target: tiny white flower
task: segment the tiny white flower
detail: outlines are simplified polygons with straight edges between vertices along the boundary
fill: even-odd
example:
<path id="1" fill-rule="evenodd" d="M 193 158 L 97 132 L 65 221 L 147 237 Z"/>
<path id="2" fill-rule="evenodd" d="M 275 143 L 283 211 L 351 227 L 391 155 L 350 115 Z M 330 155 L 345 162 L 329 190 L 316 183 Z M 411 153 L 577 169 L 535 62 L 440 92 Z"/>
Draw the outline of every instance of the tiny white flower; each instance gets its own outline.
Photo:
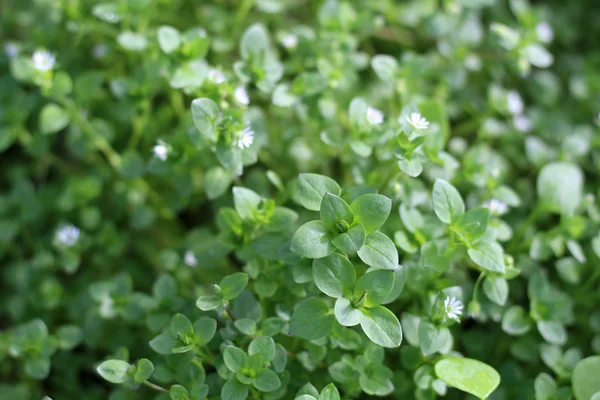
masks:
<path id="1" fill-rule="evenodd" d="M 536 25 L 536 33 L 538 37 L 542 42 L 547 43 L 551 42 L 553 40 L 554 36 L 554 32 L 552 26 L 548 23 L 544 21 L 542 21 Z"/>
<path id="2" fill-rule="evenodd" d="M 94 46 L 92 50 L 92 54 L 94 58 L 99 59 L 103 59 L 108 53 L 109 49 L 107 45 L 103 44 L 99 44 L 95 46 Z"/>
<path id="3" fill-rule="evenodd" d="M 524 109 L 524 104 L 522 99 L 520 95 L 517 91 L 509 91 L 507 94 L 507 104 L 509 112 L 513 114 L 522 114 Z"/>
<path id="4" fill-rule="evenodd" d="M 460 320 L 459 318 L 462 313 L 464 306 L 462 302 L 453 296 L 452 297 L 448 296 L 444 301 L 444 310 L 448 318 L 458 321 Z"/>
<path id="5" fill-rule="evenodd" d="M 409 117 L 405 116 L 406 121 L 415 129 L 420 130 L 427 129 L 429 126 L 429 122 L 417 112 L 412 112 Z"/>
<path id="6" fill-rule="evenodd" d="M 19 53 L 19 49 L 17 45 L 14 43 L 9 41 L 4 44 L 4 51 L 8 58 L 12 58 L 16 57 Z"/>
<path id="7" fill-rule="evenodd" d="M 378 125 L 384 122 L 384 117 L 383 113 L 379 110 L 373 107 L 369 106 L 367 110 L 367 118 L 368 122 L 372 125 Z"/>
<path id="8" fill-rule="evenodd" d="M 294 34 L 288 33 L 282 37 L 281 42 L 286 49 L 295 48 L 297 45 L 298 41 L 297 37 Z"/>
<path id="9" fill-rule="evenodd" d="M 195 255 L 191 250 L 187 250 L 184 255 L 184 263 L 188 266 L 192 267 L 197 265 L 197 259 Z"/>
<path id="10" fill-rule="evenodd" d="M 499 215 L 503 214 L 508 210 L 508 206 L 503 202 L 499 200 L 495 199 L 490 199 L 492 200 L 488 200 L 483 203 L 483 207 L 487 208 L 489 209 L 491 213 Z"/>
<path id="11" fill-rule="evenodd" d="M 253 143 L 254 139 L 254 132 L 249 124 L 247 124 L 243 130 L 239 133 L 237 140 L 237 146 L 241 149 L 248 148 Z"/>
<path id="12" fill-rule="evenodd" d="M 526 133 L 531 131 L 532 127 L 532 123 L 530 119 L 526 116 L 521 114 L 513 116 L 513 124 L 517 130 L 521 131 Z"/>
<path id="13" fill-rule="evenodd" d="M 159 140 L 155 146 L 153 148 L 153 156 L 163 161 L 166 161 L 168 155 L 168 151 L 169 151 L 167 146 L 163 141 Z"/>
<path id="14" fill-rule="evenodd" d="M 227 80 L 225 76 L 220 70 L 213 68 L 212 68 L 209 73 L 209 79 L 216 84 L 220 84 L 225 82 Z"/>
<path id="15" fill-rule="evenodd" d="M 242 86 L 238 86 L 235 90 L 234 95 L 237 102 L 243 105 L 248 105 L 249 103 L 249 97 L 246 88 Z"/>
<path id="16" fill-rule="evenodd" d="M 48 71 L 52 70 L 55 64 L 56 59 L 53 54 L 46 50 L 38 50 L 33 53 L 32 58 L 33 63 L 35 68 L 40 71 Z"/>
<path id="17" fill-rule="evenodd" d="M 67 225 L 60 228 L 56 233 L 56 239 L 59 244 L 68 247 L 73 247 L 77 242 L 80 236 L 80 230 L 76 227 L 72 225 Z"/>

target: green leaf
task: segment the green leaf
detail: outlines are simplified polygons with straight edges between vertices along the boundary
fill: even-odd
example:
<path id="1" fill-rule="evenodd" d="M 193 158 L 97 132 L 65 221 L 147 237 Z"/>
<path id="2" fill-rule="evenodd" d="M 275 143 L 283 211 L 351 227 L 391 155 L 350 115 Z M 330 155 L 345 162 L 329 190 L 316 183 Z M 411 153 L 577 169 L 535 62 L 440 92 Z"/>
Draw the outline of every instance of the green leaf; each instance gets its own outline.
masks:
<path id="1" fill-rule="evenodd" d="M 60 348 L 64 350 L 70 350 L 77 346 L 83 339 L 83 329 L 75 325 L 63 325 L 58 329 L 56 334 Z"/>
<path id="2" fill-rule="evenodd" d="M 172 349 L 180 345 L 179 341 L 173 335 L 170 331 L 166 331 L 152 339 L 149 343 L 150 347 L 155 351 L 160 354 L 166 355 L 173 354 Z"/>
<path id="3" fill-rule="evenodd" d="M 392 348 L 400 346 L 402 339 L 402 332 L 400 323 L 395 315 L 389 310 L 382 306 L 369 309 L 363 309 L 360 325 L 367 336 L 372 342 L 383 347 Z"/>
<path id="4" fill-rule="evenodd" d="M 364 306 L 370 308 L 380 305 L 387 297 L 393 288 L 394 282 L 394 272 L 391 270 L 386 270 L 381 269 L 368 272 L 361 277 L 356 283 L 354 291 L 354 296 L 357 297 L 361 296 L 363 292 L 366 292 Z"/>
<path id="5" fill-rule="evenodd" d="M 346 253 L 353 254 L 362 248 L 366 240 L 366 235 L 364 227 L 360 224 L 356 224 L 349 228 L 347 232 L 338 234 L 339 235 L 331 237 L 331 243 L 337 248 L 342 251 Z"/>
<path id="6" fill-rule="evenodd" d="M 273 358 L 275 354 L 275 344 L 273 338 L 269 336 L 261 336 L 251 341 L 249 345 L 248 350 L 249 355 L 258 354 L 260 357 L 263 364 L 269 363 Z"/>
<path id="7" fill-rule="evenodd" d="M 443 222 L 449 224 L 457 220 L 465 211 L 465 207 L 460 193 L 448 182 L 442 179 L 436 179 L 434 186 L 432 195 L 434 211 L 438 218 Z"/>
<path id="8" fill-rule="evenodd" d="M 271 364 L 276 373 L 282 373 L 285 369 L 287 362 L 287 350 L 280 344 L 276 344 L 275 356 L 274 357 Z"/>
<path id="9" fill-rule="evenodd" d="M 471 248 L 467 252 L 472 261 L 480 267 L 488 271 L 503 274 L 505 271 L 505 265 L 502 247 L 498 244 L 493 242 L 479 241 Z"/>
<path id="10" fill-rule="evenodd" d="M 290 334 L 308 340 L 314 340 L 325 336 L 332 330 L 335 319 L 328 305 L 322 300 L 315 298 L 310 298 L 298 304 L 290 320 Z"/>
<path id="11" fill-rule="evenodd" d="M 452 338 L 447 328 L 438 328 L 431 323 L 421 318 L 419 325 L 418 332 L 419 344 L 422 354 L 427 357 L 437 352 L 441 352 Z"/>
<path id="12" fill-rule="evenodd" d="M 241 368 L 241 367 L 245 365 L 247 361 L 247 356 L 244 351 L 234 346 L 227 346 L 224 351 L 223 358 L 224 362 L 228 369 L 235 373 L 237 373 Z"/>
<path id="13" fill-rule="evenodd" d="M 600 371 L 600 356 L 590 356 L 578 362 L 573 371 L 572 378 L 572 386 L 574 395 L 576 400 L 592 400 L 592 397 L 598 392 L 600 392 L 600 381 L 598 378 L 598 371 Z"/>
<path id="14" fill-rule="evenodd" d="M 181 41 L 180 34 L 178 30 L 170 26 L 159 26 L 157 33 L 159 45 L 161 49 L 164 53 L 168 54 L 178 49 L 181 45 Z"/>
<path id="15" fill-rule="evenodd" d="M 215 166 L 206 172 L 204 185 L 206 194 L 208 198 L 212 200 L 218 198 L 226 192 L 230 185 L 232 181 L 232 174 L 219 166 Z"/>
<path id="16" fill-rule="evenodd" d="M 239 272 L 232 274 L 225 277 L 220 281 L 219 286 L 221 290 L 221 297 L 227 301 L 232 300 L 238 297 L 246 287 L 249 281 L 249 277 L 246 273 Z"/>
<path id="17" fill-rule="evenodd" d="M 355 215 L 355 222 L 359 223 L 364 227 L 367 234 L 374 232 L 382 226 L 390 215 L 392 203 L 391 199 L 379 194 L 366 194 L 359 197 L 352 202 L 350 206 Z"/>
<path id="18" fill-rule="evenodd" d="M 489 208 L 480 207 L 468 211 L 459 217 L 456 223 L 456 230 L 468 244 L 469 243 L 473 242 L 483 236 L 488 226 L 489 214 Z"/>
<path id="19" fill-rule="evenodd" d="M 500 376 L 496 370 L 490 366 L 486 364 L 476 360 L 465 358 L 458 358 L 450 357 L 438 361 L 435 366 L 435 372 L 438 377 L 447 384 L 458 389 L 473 395 L 481 399 L 485 399 L 496 389 L 500 382 Z"/>
<path id="20" fill-rule="evenodd" d="M 318 400 L 341 400 L 341 398 L 338 390 L 333 383 L 329 383 L 331 384 L 326 385 L 321 392 L 318 398 Z"/>
<path id="21" fill-rule="evenodd" d="M 553 400 L 557 387 L 556 383 L 553 378 L 549 375 L 545 373 L 540 373 L 536 378 L 534 383 L 536 400 Z"/>
<path id="22" fill-rule="evenodd" d="M 211 295 L 209 296 L 202 296 L 198 298 L 196 302 L 196 306 L 201 310 L 206 311 L 212 310 L 218 307 L 222 304 L 223 299 L 219 296 L 215 295 Z"/>
<path id="23" fill-rule="evenodd" d="M 137 383 L 142 383 L 150 378 L 154 371 L 154 366 L 150 360 L 144 358 L 139 360 L 137 364 L 137 368 L 134 377 L 134 381 Z"/>
<path id="24" fill-rule="evenodd" d="M 219 118 L 219 107 L 211 100 L 207 98 L 199 98 L 192 101 L 191 108 L 193 121 L 199 132 L 203 137 L 213 142 L 217 141 L 217 132 L 215 128 L 217 121 Z"/>
<path id="25" fill-rule="evenodd" d="M 321 221 L 310 221 L 301 226 L 295 233 L 292 239 L 290 249 L 294 252 L 306 258 L 322 258 L 327 256 L 334 252 L 335 248 L 331 243 L 328 237 Z"/>
<path id="26" fill-rule="evenodd" d="M 556 321 L 538 321 L 537 326 L 538 330 L 543 337 L 546 341 L 553 344 L 562 345 L 566 342 L 567 338 L 567 333 L 563 325 Z"/>
<path id="27" fill-rule="evenodd" d="M 269 48 L 269 38 L 268 33 L 264 26 L 260 24 L 254 24 L 247 29 L 243 34 L 240 44 L 240 54 L 242 59 L 263 60 Z"/>
<path id="28" fill-rule="evenodd" d="M 126 382 L 128 378 L 128 372 L 133 366 L 125 361 L 112 359 L 105 361 L 98 366 L 96 370 L 104 379 L 112 383 L 118 384 Z"/>
<path id="29" fill-rule="evenodd" d="M 397 249 L 391 239 L 381 232 L 374 232 L 368 235 L 367 235 L 365 243 L 358 252 L 359 258 L 366 264 L 372 267 L 380 269 L 388 269 L 393 270 L 397 268 L 399 260 Z"/>
<path id="30" fill-rule="evenodd" d="M 271 392 L 277 390 L 281 385 L 280 380 L 276 373 L 269 369 L 265 368 L 266 369 L 261 370 L 256 378 L 253 383 L 254 387 L 262 392 Z"/>
<path id="31" fill-rule="evenodd" d="M 344 297 L 339 297 L 336 301 L 334 308 L 334 314 L 336 319 L 341 325 L 346 326 L 353 326 L 357 325 L 361 322 L 362 314 L 360 309 L 354 307 L 349 299 Z"/>
<path id="32" fill-rule="evenodd" d="M 326 193 L 322 200 L 320 208 L 320 215 L 323 225 L 328 232 L 334 232 L 341 233 L 345 232 L 341 226 L 341 222 L 345 221 L 347 229 L 353 223 L 354 217 L 349 205 L 338 196 L 330 193 Z"/>
<path id="33" fill-rule="evenodd" d="M 171 400 L 189 400 L 189 393 L 187 389 L 181 385 L 175 384 L 170 387 L 169 393 Z"/>
<path id="34" fill-rule="evenodd" d="M 371 65 L 379 79 L 385 82 L 390 83 L 394 81 L 396 76 L 398 72 L 398 64 L 395 58 L 388 55 L 378 54 L 373 57 L 371 61 Z"/>
<path id="35" fill-rule="evenodd" d="M 520 306 L 513 306 L 506 310 L 503 316 L 501 325 L 503 331 L 510 335 L 517 336 L 523 335 L 528 332 L 531 328 L 531 322 L 524 308 Z"/>
<path id="36" fill-rule="evenodd" d="M 140 52 L 146 49 L 148 45 L 148 41 L 146 37 L 142 34 L 134 32 L 129 31 L 125 31 L 118 34 L 117 40 L 120 46 L 127 50 L 135 52 Z"/>
<path id="37" fill-rule="evenodd" d="M 334 253 L 326 257 L 314 260 L 312 266 L 313 279 L 316 285 L 322 292 L 331 297 L 338 298 L 342 296 L 345 292 L 348 293 L 354 285 L 356 280 L 356 273 L 353 264 L 344 256 L 338 253 Z"/>
<path id="38" fill-rule="evenodd" d="M 341 187 L 332 179 L 326 176 L 315 174 L 305 173 L 299 175 L 294 196 L 294 200 L 310 211 L 319 211 L 322 200 L 326 193 L 330 193 L 339 196 L 341 193 Z"/>
<path id="39" fill-rule="evenodd" d="M 40 113 L 39 120 L 40 129 L 43 134 L 52 134 L 62 130 L 70 123 L 71 119 L 70 115 L 61 107 L 54 103 L 50 103 L 45 105 L 42 109 Z"/>
<path id="40" fill-rule="evenodd" d="M 233 190 L 234 203 L 236 211 L 242 219 L 249 220 L 254 220 L 258 212 L 259 205 L 263 200 L 263 198 L 252 190 L 242 187 L 234 187 Z"/>
<path id="41" fill-rule="evenodd" d="M 508 297 L 508 283 L 504 278 L 488 275 L 485 279 L 483 283 L 483 290 L 487 297 L 495 303 L 501 306 L 505 304 Z"/>
<path id="42" fill-rule="evenodd" d="M 172 335 L 177 338 L 182 338 L 186 336 L 190 336 L 194 334 L 194 330 L 191 322 L 188 318 L 183 315 L 178 313 L 172 318 L 170 327 Z"/>
<path id="43" fill-rule="evenodd" d="M 202 346 L 210 342 L 214 336 L 216 332 L 217 323 L 214 319 L 207 317 L 202 317 L 194 322 L 193 327 L 195 342 L 197 346 Z"/>
<path id="44" fill-rule="evenodd" d="M 540 172 L 537 179 L 537 193 L 543 204 L 550 210 L 568 216 L 572 216 L 582 200 L 584 177 L 582 171 L 577 165 L 566 162 L 555 162 L 544 166 Z"/>
<path id="45" fill-rule="evenodd" d="M 51 367 L 51 362 L 49 358 L 44 356 L 39 355 L 32 358 L 27 359 L 25 363 L 25 370 L 27 374 L 34 378 L 39 380 L 46 379 L 49 374 Z M 104 376 L 103 376 L 105 379 L 110 380 Z M 121 383 L 119 382 L 113 382 L 116 383 Z"/>
<path id="46" fill-rule="evenodd" d="M 223 386 L 221 392 L 221 400 L 245 400 L 248 395 L 248 387 L 245 385 L 239 382 L 235 378 L 226 382 Z"/>

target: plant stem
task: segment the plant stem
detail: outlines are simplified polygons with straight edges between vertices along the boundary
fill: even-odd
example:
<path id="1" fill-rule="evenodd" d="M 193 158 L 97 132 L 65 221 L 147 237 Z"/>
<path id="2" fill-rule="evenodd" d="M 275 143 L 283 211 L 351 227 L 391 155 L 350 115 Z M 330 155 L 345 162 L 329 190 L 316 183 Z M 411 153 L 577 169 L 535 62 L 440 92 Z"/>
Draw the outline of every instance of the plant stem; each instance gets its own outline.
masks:
<path id="1" fill-rule="evenodd" d="M 142 383 L 149 387 L 161 392 L 168 392 L 170 391 L 160 386 L 150 382 L 146 380 Z"/>
<path id="2" fill-rule="evenodd" d="M 236 318 L 232 311 L 229 307 L 230 306 L 225 306 L 225 310 L 228 316 L 232 321 L 236 321 Z"/>
<path id="3" fill-rule="evenodd" d="M 473 292 L 473 301 L 477 301 L 478 291 L 480 284 L 480 283 L 485 276 L 485 272 L 481 272 L 475 284 Z"/>

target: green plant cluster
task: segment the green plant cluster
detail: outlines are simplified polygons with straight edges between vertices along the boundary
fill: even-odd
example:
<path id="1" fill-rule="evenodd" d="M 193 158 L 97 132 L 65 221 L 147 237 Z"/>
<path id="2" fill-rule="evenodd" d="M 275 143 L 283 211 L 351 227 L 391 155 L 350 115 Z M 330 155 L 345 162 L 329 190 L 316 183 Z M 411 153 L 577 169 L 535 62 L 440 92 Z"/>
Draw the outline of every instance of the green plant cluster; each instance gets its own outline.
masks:
<path id="1" fill-rule="evenodd" d="M 0 399 L 313 400 L 389 399 L 600 400 L 600 57 L 597 1 L 469 0 L 0 0 Z"/>

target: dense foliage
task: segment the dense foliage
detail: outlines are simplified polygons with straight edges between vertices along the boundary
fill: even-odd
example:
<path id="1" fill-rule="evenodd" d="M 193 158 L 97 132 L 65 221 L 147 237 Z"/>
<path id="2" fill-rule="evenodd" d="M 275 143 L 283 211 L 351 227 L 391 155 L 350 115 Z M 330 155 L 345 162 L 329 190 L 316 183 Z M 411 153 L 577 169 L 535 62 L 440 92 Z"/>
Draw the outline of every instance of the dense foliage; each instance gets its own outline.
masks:
<path id="1" fill-rule="evenodd" d="M 531 2 L 527 0 L 108 0 L 0 0 L 0 274 L 0 399 L 302 400 L 479 398 L 483 399 L 600 400 L 600 120 L 600 54 L 598 46 L 600 8 L 595 0 Z"/>

